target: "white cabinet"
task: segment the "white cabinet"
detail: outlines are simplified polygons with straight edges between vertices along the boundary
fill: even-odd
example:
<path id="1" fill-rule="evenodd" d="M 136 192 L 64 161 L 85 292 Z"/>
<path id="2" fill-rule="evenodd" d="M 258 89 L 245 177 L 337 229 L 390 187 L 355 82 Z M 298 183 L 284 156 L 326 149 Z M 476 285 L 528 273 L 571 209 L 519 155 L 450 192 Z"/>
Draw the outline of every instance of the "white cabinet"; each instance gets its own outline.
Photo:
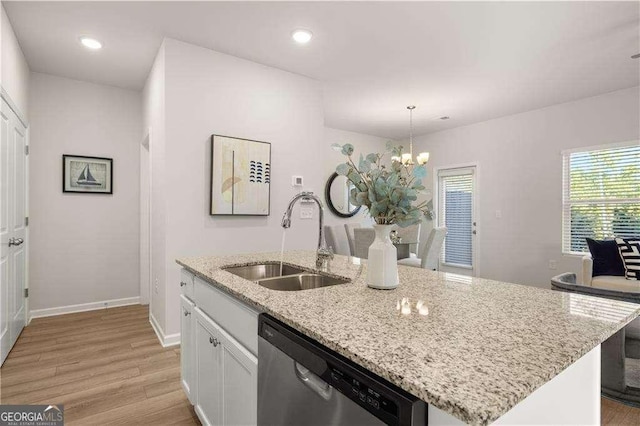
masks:
<path id="1" fill-rule="evenodd" d="M 210 318 L 200 309 L 195 307 L 196 337 L 196 412 L 204 425 L 255 425 L 257 421 L 257 358 Z"/>
<path id="2" fill-rule="evenodd" d="M 241 301 L 210 284 L 196 277 L 184 268 L 181 272 L 181 373 L 183 387 L 203 425 L 255 425 L 257 421 L 257 372 L 258 312 Z"/>
<path id="3" fill-rule="evenodd" d="M 181 381 L 188 398 L 193 405 L 196 401 L 195 370 L 196 366 L 195 337 L 195 330 L 194 303 L 182 295 L 181 298 Z"/>
<path id="4" fill-rule="evenodd" d="M 220 361 L 220 380 L 223 388 L 221 413 L 222 413 L 221 425 L 255 425 L 257 421 L 257 392 L 258 362 L 257 358 L 220 328 L 219 333 L 221 354 Z"/>
<path id="5" fill-rule="evenodd" d="M 197 389 L 196 396 L 195 410 L 203 425 L 217 425 L 221 424 L 221 414 L 220 409 L 221 403 L 221 384 L 219 379 L 220 373 L 220 352 L 212 323 L 202 314 L 200 310 L 196 309 L 196 369 L 197 373 L 196 382 Z"/>

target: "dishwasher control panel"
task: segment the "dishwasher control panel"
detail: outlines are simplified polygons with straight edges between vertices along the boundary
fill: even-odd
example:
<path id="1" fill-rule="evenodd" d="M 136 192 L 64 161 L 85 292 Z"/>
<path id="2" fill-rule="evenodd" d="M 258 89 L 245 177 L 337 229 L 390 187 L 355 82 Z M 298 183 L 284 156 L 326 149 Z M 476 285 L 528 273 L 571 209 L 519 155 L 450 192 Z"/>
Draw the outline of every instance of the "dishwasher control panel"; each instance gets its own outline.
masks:
<path id="1" fill-rule="evenodd" d="M 329 374 L 329 383 L 351 399 L 359 403 L 375 413 L 389 423 L 396 423 L 398 414 L 398 405 L 375 389 L 358 379 L 353 377 L 338 367 L 329 364 L 328 368 Z"/>

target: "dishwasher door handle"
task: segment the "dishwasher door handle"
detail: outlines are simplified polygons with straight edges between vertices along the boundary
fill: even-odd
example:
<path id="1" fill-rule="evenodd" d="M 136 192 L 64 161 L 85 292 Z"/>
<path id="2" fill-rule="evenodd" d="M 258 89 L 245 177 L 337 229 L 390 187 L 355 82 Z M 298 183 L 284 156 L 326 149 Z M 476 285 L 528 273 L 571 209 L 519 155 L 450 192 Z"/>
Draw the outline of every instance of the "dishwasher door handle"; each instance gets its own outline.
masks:
<path id="1" fill-rule="evenodd" d="M 306 386 L 314 392 L 324 399 L 328 401 L 331 397 L 333 389 L 331 386 L 315 374 L 305 367 L 297 362 L 294 361 L 294 365 L 295 373 L 298 379 Z"/>

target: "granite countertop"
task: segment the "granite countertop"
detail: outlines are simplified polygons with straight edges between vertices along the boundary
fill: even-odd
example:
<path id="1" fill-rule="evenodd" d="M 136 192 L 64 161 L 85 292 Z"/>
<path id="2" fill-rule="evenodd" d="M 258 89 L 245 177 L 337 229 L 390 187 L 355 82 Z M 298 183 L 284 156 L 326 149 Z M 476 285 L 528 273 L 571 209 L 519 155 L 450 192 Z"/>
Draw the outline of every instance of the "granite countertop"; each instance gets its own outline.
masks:
<path id="1" fill-rule="evenodd" d="M 270 290 L 222 270 L 223 266 L 279 261 L 280 253 L 255 254 L 177 259 L 177 263 L 218 288 L 271 315 L 432 405 L 470 424 L 487 424 L 497 419 L 534 391 L 624 326 L 640 314 L 640 305 L 507 283 L 400 266 L 400 286 L 394 290 L 374 290 L 365 286 L 366 260 L 337 255 L 330 265 L 330 273 L 351 279 L 351 283 L 304 291 L 288 292 Z M 315 269 L 315 251 L 285 252 L 284 263 Z M 405 315 L 398 309 L 402 298 L 408 298 L 412 311 Z M 418 301 L 424 302 L 421 314 L 416 307 Z"/>

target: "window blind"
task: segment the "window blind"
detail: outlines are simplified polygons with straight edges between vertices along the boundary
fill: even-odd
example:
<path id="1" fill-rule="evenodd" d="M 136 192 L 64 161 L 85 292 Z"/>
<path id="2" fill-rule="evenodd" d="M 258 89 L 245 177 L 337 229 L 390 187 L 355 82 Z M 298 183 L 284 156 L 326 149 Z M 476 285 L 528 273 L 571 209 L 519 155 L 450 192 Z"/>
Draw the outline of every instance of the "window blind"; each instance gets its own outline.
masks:
<path id="1" fill-rule="evenodd" d="M 584 238 L 604 239 L 616 237 L 640 237 L 640 144 L 635 143 L 608 148 L 601 148 L 563 154 L 563 234 L 562 239 L 563 253 L 577 254 L 589 251 Z"/>
<path id="2" fill-rule="evenodd" d="M 442 251 L 442 259 L 445 264 L 467 267 L 473 267 L 472 227 L 473 217 L 473 169 L 459 169 L 457 170 L 444 170 L 439 173 L 439 216 L 440 226 L 447 226 L 447 234 Z"/>

